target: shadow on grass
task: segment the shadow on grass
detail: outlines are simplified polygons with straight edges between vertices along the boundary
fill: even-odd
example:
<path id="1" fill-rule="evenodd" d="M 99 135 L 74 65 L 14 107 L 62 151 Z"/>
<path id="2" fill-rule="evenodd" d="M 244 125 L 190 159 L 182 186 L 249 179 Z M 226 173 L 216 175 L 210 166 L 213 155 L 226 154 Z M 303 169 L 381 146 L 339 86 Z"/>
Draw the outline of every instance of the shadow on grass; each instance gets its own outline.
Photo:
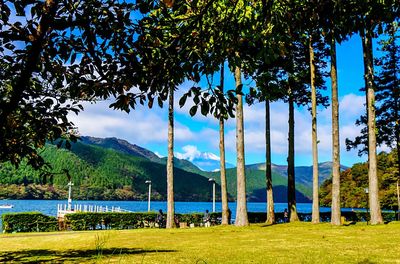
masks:
<path id="1" fill-rule="evenodd" d="M 107 248 L 100 251 L 94 249 L 84 250 L 69 250 L 65 251 L 45 250 L 28 250 L 18 251 L 0 252 L 0 263 L 16 262 L 17 263 L 62 263 L 66 261 L 71 262 L 77 262 L 77 263 L 95 259 L 103 257 L 122 256 L 142 254 L 153 253 L 177 252 L 174 250 L 149 250 L 130 248 Z"/>

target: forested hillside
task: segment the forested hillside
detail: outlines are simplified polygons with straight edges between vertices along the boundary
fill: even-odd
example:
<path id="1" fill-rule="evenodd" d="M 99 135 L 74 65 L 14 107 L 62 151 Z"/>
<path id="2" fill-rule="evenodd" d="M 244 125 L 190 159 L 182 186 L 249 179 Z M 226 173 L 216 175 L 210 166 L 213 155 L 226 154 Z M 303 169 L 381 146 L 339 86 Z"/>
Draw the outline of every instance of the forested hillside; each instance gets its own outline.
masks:
<path id="1" fill-rule="evenodd" d="M 63 149 L 59 149 L 49 144 L 42 153 L 44 158 L 51 164 L 54 175 L 48 178 L 41 176 L 41 172 L 32 170 L 29 166 L 22 164 L 18 170 L 6 163 L 0 166 L 0 198 L 31 199 L 52 199 L 65 198 L 67 179 L 64 169 L 68 169 L 74 184 L 74 199 L 106 199 L 129 200 L 145 199 L 147 192 L 146 180 L 152 180 L 153 194 L 153 199 L 164 200 L 166 195 L 166 174 L 165 165 L 153 162 L 147 159 L 133 156 L 110 149 L 79 143 L 75 143 L 70 151 Z M 211 196 L 211 189 L 207 178 L 200 175 L 175 168 L 175 199 L 188 201 L 197 200 L 209 200 Z"/>
<path id="2" fill-rule="evenodd" d="M 51 164 L 53 175 L 48 177 L 41 171 L 36 171 L 23 164 L 17 169 L 7 163 L 0 165 L 0 199 L 65 199 L 67 195 L 67 179 L 66 168 L 74 183 L 73 192 L 74 199 L 137 200 L 147 199 L 147 186 L 144 182 L 149 179 L 153 182 L 153 199 L 164 200 L 166 196 L 166 179 L 165 158 L 159 158 L 153 152 L 123 140 L 112 138 L 105 139 L 89 137 L 83 137 L 81 143 L 73 144 L 71 151 L 64 149 L 58 149 L 52 145 L 47 145 L 41 155 Z M 194 201 L 205 201 L 211 199 L 211 185 L 207 179 L 213 176 L 219 184 L 220 177 L 219 172 L 203 172 L 188 160 L 175 159 L 175 196 L 177 200 Z M 265 172 L 257 164 L 246 166 L 248 201 L 266 201 Z M 287 176 L 276 171 L 274 166 L 273 178 L 275 202 L 287 202 Z M 311 194 L 310 184 L 297 182 L 297 190 L 296 194 L 298 202 L 309 202 Z M 227 169 L 228 189 L 231 201 L 236 195 L 236 169 Z M 217 186 L 217 200 L 220 195 L 220 190 Z"/>
<path id="3" fill-rule="evenodd" d="M 341 198 L 341 207 L 360 207 L 364 208 L 368 207 L 367 200 L 368 196 L 365 191 L 368 186 L 368 163 L 359 163 L 354 165 L 349 169 L 341 173 L 341 184 L 340 188 Z M 397 177 L 396 173 L 398 172 L 397 161 L 397 153 L 395 149 L 390 153 L 381 152 L 378 156 L 378 166 L 379 192 L 379 196 L 382 208 L 392 209 L 393 208 L 397 208 Z M 321 205 L 326 206 L 330 206 L 331 200 L 331 178 L 322 184 L 320 191 Z"/>
<path id="4" fill-rule="evenodd" d="M 245 174 L 246 172 L 246 188 L 247 194 L 250 200 L 255 201 L 266 201 L 266 188 L 265 171 L 257 169 L 251 165 L 246 167 Z M 287 202 L 287 176 L 281 175 L 273 171 L 273 176 L 274 202 Z M 303 184 L 297 182 L 296 191 L 296 196 L 297 202 L 310 202 L 311 193 L 311 189 Z M 236 168 L 226 170 L 227 184 L 228 192 L 236 196 Z M 218 183 L 220 183 L 219 172 L 213 172 L 215 173 L 210 173 L 211 177 L 214 177 Z"/>

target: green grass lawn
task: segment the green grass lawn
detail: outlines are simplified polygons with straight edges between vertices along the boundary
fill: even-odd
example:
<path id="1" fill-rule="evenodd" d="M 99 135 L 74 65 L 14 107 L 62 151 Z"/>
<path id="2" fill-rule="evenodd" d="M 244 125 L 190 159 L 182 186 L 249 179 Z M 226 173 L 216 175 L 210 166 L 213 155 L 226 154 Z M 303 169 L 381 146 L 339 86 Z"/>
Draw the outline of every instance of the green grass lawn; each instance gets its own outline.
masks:
<path id="1" fill-rule="evenodd" d="M 308 223 L 282 224 L 270 226 L 260 224 L 242 228 L 232 226 L 224 227 L 220 226 L 208 228 L 178 229 L 169 230 L 163 229 L 148 229 L 75 232 L 35 233 L 0 235 L 0 262 L 29 263 L 55 263 L 59 262 L 96 263 L 319 263 L 400 263 L 400 222 L 393 222 L 386 225 L 372 226 L 361 223 L 349 226 L 334 227 L 327 223 L 315 225 Z"/>

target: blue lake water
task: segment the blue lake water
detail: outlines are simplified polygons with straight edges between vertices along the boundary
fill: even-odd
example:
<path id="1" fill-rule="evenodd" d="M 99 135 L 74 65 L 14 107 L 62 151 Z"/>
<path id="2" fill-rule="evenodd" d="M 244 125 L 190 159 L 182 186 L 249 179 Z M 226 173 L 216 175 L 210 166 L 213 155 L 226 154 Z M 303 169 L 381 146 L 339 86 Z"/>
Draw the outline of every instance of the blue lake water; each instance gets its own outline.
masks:
<path id="1" fill-rule="evenodd" d="M 10 209 L 0 209 L 0 230 L 1 228 L 1 215 L 5 213 L 18 212 L 30 212 L 34 211 L 41 212 L 47 215 L 56 216 L 57 214 L 57 204 L 65 204 L 68 202 L 64 200 L 5 200 L 0 202 L 0 204 L 11 204 L 15 206 Z M 73 201 L 73 204 L 92 205 L 98 206 L 119 207 L 123 209 L 135 212 L 143 212 L 147 211 L 147 201 Z M 184 213 L 203 212 L 206 210 L 212 211 L 212 202 L 175 202 L 175 209 L 176 213 Z M 266 203 L 247 202 L 248 212 L 266 212 Z M 151 204 L 151 210 L 154 211 L 161 209 L 165 212 L 167 211 L 167 201 L 153 201 Z M 299 213 L 311 213 L 312 209 L 312 203 L 297 203 L 297 209 Z M 287 203 L 275 203 L 275 212 L 283 212 L 286 207 L 287 209 Z M 232 202 L 228 204 L 232 212 L 232 219 L 235 219 L 236 209 L 236 203 Z M 216 211 L 221 212 L 221 202 L 216 202 Z M 330 207 L 321 207 L 320 212 L 330 212 Z M 344 208 L 341 210 L 352 210 L 350 209 Z"/>

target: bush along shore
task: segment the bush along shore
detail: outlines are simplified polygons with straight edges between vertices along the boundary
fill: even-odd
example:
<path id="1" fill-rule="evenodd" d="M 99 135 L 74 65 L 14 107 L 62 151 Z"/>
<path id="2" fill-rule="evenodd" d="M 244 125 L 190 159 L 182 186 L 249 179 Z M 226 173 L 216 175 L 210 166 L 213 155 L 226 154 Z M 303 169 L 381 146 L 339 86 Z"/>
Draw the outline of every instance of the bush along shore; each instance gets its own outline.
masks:
<path id="1" fill-rule="evenodd" d="M 157 216 L 156 212 L 119 213 L 113 212 L 102 213 L 96 212 L 74 213 L 65 215 L 63 219 L 50 216 L 37 212 L 25 212 L 23 213 L 10 213 L 2 215 L 2 228 L 4 233 L 29 232 L 45 232 L 71 230 L 75 231 L 109 229 L 127 229 L 164 227 L 162 225 L 156 222 Z M 192 213 L 188 214 L 175 214 L 176 227 L 180 228 L 204 226 L 205 216 L 203 213 Z M 369 213 L 365 212 L 342 212 L 342 218 L 343 224 L 354 224 L 357 222 L 369 222 Z M 262 223 L 266 221 L 267 213 L 257 212 L 248 212 L 249 223 Z M 221 213 L 210 213 L 210 225 L 220 225 Z M 397 220 L 397 215 L 393 212 L 385 212 L 383 215 L 385 221 L 389 222 Z M 311 213 L 299 213 L 300 220 L 307 222 L 311 221 Z M 321 222 L 329 222 L 331 212 L 321 213 Z M 278 223 L 284 223 L 285 221 L 283 213 L 276 213 L 275 215 Z"/>

